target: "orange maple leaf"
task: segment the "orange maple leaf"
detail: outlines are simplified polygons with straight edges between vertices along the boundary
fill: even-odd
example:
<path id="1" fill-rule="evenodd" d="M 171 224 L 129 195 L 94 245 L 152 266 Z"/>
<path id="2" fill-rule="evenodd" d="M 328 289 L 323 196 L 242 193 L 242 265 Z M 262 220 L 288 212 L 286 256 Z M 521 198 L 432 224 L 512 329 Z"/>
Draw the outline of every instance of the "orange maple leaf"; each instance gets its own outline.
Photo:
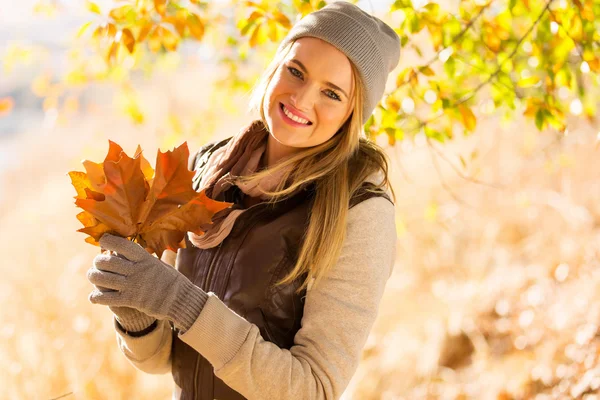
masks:
<path id="1" fill-rule="evenodd" d="M 103 163 L 96 163 L 86 160 L 83 163 L 86 172 L 70 171 L 69 175 L 77 193 L 75 204 L 84 210 L 77 215 L 78 220 L 85 226 L 77 231 L 90 235 L 84 241 L 96 245 L 103 234 L 109 232 L 135 241 L 151 252 L 161 257 L 165 249 L 174 251 L 185 245 L 184 236 L 189 231 L 199 234 L 204 233 L 199 227 L 206 223 L 210 224 L 214 214 L 230 206 L 234 203 L 215 201 L 207 197 L 204 190 L 197 192 L 192 187 L 193 171 L 189 171 L 187 167 L 189 152 L 186 142 L 173 150 L 162 153 L 159 149 L 156 161 L 156 172 L 143 156 L 139 145 L 133 158 L 129 157 L 118 144 L 109 140 L 109 151 Z"/>

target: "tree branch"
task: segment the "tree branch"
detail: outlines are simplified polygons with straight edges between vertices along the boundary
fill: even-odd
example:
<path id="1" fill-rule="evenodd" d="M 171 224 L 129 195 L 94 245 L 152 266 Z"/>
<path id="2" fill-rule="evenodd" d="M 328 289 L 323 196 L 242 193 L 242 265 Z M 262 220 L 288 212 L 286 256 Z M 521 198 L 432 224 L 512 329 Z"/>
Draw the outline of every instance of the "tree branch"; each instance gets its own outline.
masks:
<path id="1" fill-rule="evenodd" d="M 473 209 L 476 207 L 474 207 L 458 197 L 453 191 L 443 178 L 441 172 L 438 162 L 434 155 L 432 151 L 432 146 L 428 137 L 427 139 L 427 143 L 433 165 L 436 170 L 439 179 L 443 189 L 447 191 L 456 202 Z"/>
<path id="2" fill-rule="evenodd" d="M 437 155 L 441 157 L 456 173 L 458 175 L 465 180 L 475 184 L 486 186 L 498 190 L 502 190 L 503 188 L 498 186 L 494 184 L 484 182 L 472 177 L 466 175 L 443 154 L 440 150 L 436 148 L 435 144 L 431 140 L 431 138 L 427 137 L 427 141 L 431 148 L 431 149 L 435 151 Z"/>
<path id="3" fill-rule="evenodd" d="M 498 67 L 486 80 L 482 82 L 472 91 L 470 95 L 452 105 L 454 108 L 468 101 L 476 95 L 478 91 L 488 84 L 502 71 L 502 67 L 508 60 L 512 59 L 518 50 L 521 44 L 537 25 L 541 20 L 544 14 L 548 11 L 550 6 L 555 0 L 549 0 L 534 23 L 520 39 L 513 50 L 506 59 L 503 60 Z M 425 121 L 421 121 L 418 127 L 410 133 L 416 132 L 429 123 L 439 118 L 445 114 L 442 112 L 437 115 Z"/>
<path id="4" fill-rule="evenodd" d="M 491 4 L 495 0 L 490 0 L 487 4 L 483 5 L 481 9 L 467 24 L 462 31 L 457 34 L 452 40 L 450 44 L 440 50 L 424 65 L 418 67 L 418 72 L 419 74 L 425 69 L 431 65 L 437 60 L 439 59 L 439 55 L 444 51 L 459 41 L 480 17 L 483 13 Z M 404 82 L 395 89 L 395 90 L 399 89 L 409 82 Z"/>

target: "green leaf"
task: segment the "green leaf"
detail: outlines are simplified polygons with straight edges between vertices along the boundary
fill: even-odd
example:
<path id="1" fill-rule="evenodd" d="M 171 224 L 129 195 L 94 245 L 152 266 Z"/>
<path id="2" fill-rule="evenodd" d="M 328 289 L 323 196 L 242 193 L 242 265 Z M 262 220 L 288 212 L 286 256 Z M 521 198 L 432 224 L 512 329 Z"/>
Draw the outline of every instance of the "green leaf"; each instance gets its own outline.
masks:
<path id="1" fill-rule="evenodd" d="M 456 72 L 456 61 L 454 57 L 450 56 L 446 61 L 444 64 L 444 69 L 448 77 L 452 78 L 455 76 Z"/>
<path id="2" fill-rule="evenodd" d="M 424 127 L 424 132 L 426 136 L 431 138 L 441 143 L 444 143 L 446 139 L 446 136 L 442 133 L 427 126 Z"/>
<path id="3" fill-rule="evenodd" d="M 410 23 L 410 29 L 411 33 L 415 33 L 419 32 L 422 28 L 423 26 L 422 21 L 419 17 L 419 16 L 415 14 L 411 20 Z"/>
<path id="4" fill-rule="evenodd" d="M 409 8 L 413 8 L 411 0 L 396 0 L 392 5 L 390 11 L 392 12 L 400 9 Z"/>
<path id="5" fill-rule="evenodd" d="M 544 125 L 544 114 L 542 109 L 540 109 L 536 112 L 535 117 L 535 124 L 538 129 L 538 130 L 542 130 Z"/>

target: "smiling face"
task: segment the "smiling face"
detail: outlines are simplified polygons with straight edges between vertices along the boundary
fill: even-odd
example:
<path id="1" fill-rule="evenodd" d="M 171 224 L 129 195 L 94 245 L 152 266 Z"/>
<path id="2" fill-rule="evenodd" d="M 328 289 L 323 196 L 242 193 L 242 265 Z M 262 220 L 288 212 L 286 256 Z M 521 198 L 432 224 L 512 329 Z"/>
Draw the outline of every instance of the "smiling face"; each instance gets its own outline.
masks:
<path id="1" fill-rule="evenodd" d="M 267 88 L 263 106 L 263 110 L 270 133 L 269 144 L 269 158 L 273 159 L 298 152 L 304 148 L 316 146 L 329 140 L 343 125 L 352 112 L 354 88 L 351 63 L 346 55 L 330 44 L 320 39 L 312 37 L 303 37 L 296 41 L 276 71 Z"/>

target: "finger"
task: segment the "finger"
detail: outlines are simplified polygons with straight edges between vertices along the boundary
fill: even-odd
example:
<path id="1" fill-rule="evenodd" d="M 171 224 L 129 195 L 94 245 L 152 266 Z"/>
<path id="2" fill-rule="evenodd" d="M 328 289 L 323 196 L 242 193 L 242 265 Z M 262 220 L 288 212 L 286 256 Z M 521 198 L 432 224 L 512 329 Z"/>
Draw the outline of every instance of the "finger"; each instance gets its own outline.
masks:
<path id="1" fill-rule="evenodd" d="M 137 262 L 151 256 L 147 251 L 138 244 L 125 238 L 124 238 L 106 233 L 100 238 L 99 243 L 101 247 L 111 250 L 123 255 L 128 259 L 132 261 Z"/>
<path id="2" fill-rule="evenodd" d="M 103 287 L 103 286 L 94 285 L 95 288 L 99 291 L 104 293 L 105 292 L 109 292 L 116 291 L 116 290 Z"/>
<path id="3" fill-rule="evenodd" d="M 110 272 L 102 271 L 93 267 L 88 270 L 87 274 L 87 278 L 89 282 L 95 285 L 101 286 L 109 289 L 120 290 L 124 287 L 125 283 L 126 277 L 116 274 Z"/>
<path id="4" fill-rule="evenodd" d="M 120 292 L 115 291 L 113 292 L 101 292 L 97 290 L 93 290 L 88 297 L 89 301 L 93 304 L 97 304 L 109 306 L 127 306 L 127 304 L 123 304 L 123 300 Z"/>
<path id="5" fill-rule="evenodd" d="M 134 266 L 133 262 L 125 258 L 113 255 L 107 254 L 98 254 L 94 259 L 93 263 L 94 267 L 100 270 L 114 273 L 119 274 L 124 276 L 128 276 L 134 272 Z"/>

